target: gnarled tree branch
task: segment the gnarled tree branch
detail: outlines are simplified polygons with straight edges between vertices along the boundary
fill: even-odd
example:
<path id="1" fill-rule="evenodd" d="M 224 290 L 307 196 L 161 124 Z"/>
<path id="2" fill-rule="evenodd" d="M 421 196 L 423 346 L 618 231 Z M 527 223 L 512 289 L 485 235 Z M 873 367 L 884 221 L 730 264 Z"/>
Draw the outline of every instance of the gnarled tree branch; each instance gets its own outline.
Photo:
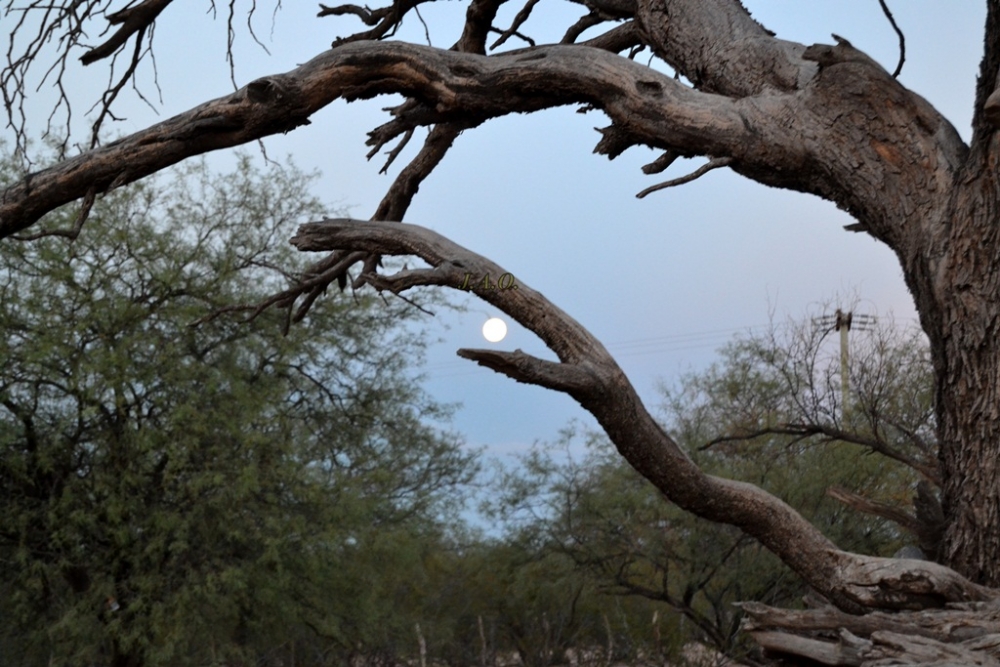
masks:
<path id="1" fill-rule="evenodd" d="M 610 53 L 585 46 L 550 46 L 509 55 L 487 57 L 400 43 L 358 42 L 333 49 L 288 73 L 257 79 L 232 95 L 216 99 L 138 133 L 31 175 L 0 193 L 0 237 L 20 231 L 54 208 L 80 197 L 92 188 L 100 192 L 130 183 L 194 155 L 244 143 L 308 123 L 310 115 L 336 99 L 358 99 L 398 91 L 418 101 L 399 110 L 390 130 L 376 135 L 382 141 L 416 126 L 456 121 L 466 125 L 518 111 L 531 111 L 572 102 L 589 102 L 601 107 L 637 141 L 663 148 L 679 145 L 694 153 L 724 153 L 737 151 L 749 134 L 734 105 L 724 98 L 690 90 L 668 77 Z"/>
<path id="2" fill-rule="evenodd" d="M 752 485 L 708 475 L 701 471 L 649 414 L 626 377 L 602 344 L 577 322 L 529 286 L 519 282 L 517 289 L 480 290 L 475 293 L 538 335 L 557 356 L 560 363 L 546 362 L 521 354 L 461 350 L 460 354 L 519 380 L 558 389 L 572 396 L 595 417 L 625 459 L 678 506 L 711 521 L 735 525 L 761 542 L 835 605 L 853 613 L 872 608 L 913 609 L 942 605 L 947 602 L 990 599 L 997 593 L 968 581 L 937 563 L 865 557 L 842 552 L 787 504 Z M 360 279 L 377 287 L 398 291 L 426 285 L 461 289 L 469 275 L 497 277 L 506 273 L 500 266 L 427 229 L 402 223 L 366 222 L 340 219 L 304 224 L 291 242 L 301 251 L 358 251 L 388 255 L 414 255 L 429 263 L 430 269 L 407 270 L 391 277 L 365 273 Z"/>

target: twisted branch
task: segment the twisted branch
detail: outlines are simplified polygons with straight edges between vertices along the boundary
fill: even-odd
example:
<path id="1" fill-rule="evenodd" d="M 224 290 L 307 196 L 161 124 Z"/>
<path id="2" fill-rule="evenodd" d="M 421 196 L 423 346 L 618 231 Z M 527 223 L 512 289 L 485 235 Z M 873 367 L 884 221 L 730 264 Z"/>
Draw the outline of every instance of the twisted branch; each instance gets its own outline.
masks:
<path id="1" fill-rule="evenodd" d="M 699 469 L 649 414 L 630 383 L 603 345 L 575 320 L 528 286 L 519 282 L 516 289 L 477 289 L 476 294 L 539 336 L 560 360 L 557 364 L 516 351 L 512 353 L 481 350 L 460 350 L 458 354 L 520 381 L 559 390 L 573 397 L 596 418 L 622 456 L 679 507 L 709 520 L 734 525 L 761 542 L 839 608 L 856 613 L 868 608 L 913 609 L 959 601 L 992 599 L 998 592 L 973 584 L 942 565 L 921 561 L 897 561 L 843 553 L 787 504 L 753 485 L 711 476 Z M 506 273 L 502 267 L 428 229 L 406 224 L 338 219 L 304 224 L 291 242 L 301 251 L 353 251 L 382 255 L 417 256 L 429 264 L 427 269 L 407 269 L 385 277 L 369 268 L 358 281 L 398 293 L 417 286 L 439 286 L 462 290 L 468 275 L 497 277 Z"/>

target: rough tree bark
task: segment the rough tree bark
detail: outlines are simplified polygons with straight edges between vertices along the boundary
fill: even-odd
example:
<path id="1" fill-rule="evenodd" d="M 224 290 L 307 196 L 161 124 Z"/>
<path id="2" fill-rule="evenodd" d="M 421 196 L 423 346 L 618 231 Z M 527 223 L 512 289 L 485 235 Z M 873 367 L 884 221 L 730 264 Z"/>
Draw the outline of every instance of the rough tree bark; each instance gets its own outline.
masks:
<path id="1" fill-rule="evenodd" d="M 972 140 L 967 146 L 937 110 L 845 40 L 808 46 L 781 40 L 754 21 L 738 0 L 579 0 L 589 13 L 567 30 L 564 42 L 486 56 L 486 40 L 503 0 L 471 0 L 463 34 L 450 51 L 382 40 L 422 0 L 400 0 L 380 9 L 322 6 L 321 15 L 353 14 L 370 26 L 293 71 L 264 78 L 148 129 L 27 176 L 0 193 L 0 236 L 17 235 L 59 205 L 82 198 L 86 200 L 194 155 L 294 129 L 331 101 L 402 92 L 408 99 L 392 111 L 393 119 L 370 133 L 369 144 L 378 149 L 422 126 L 434 126 L 420 153 L 394 181 L 371 223 L 328 221 L 305 226 L 293 242 L 301 249 L 333 251 L 300 283 L 269 302 L 302 314 L 333 280 L 345 281 L 349 266 L 363 263 L 355 282 L 398 292 L 419 284 L 457 288 L 466 272 L 503 274 L 501 267 L 426 230 L 390 221 L 401 221 L 420 183 L 437 165 L 460 132 L 493 117 L 575 103 L 600 110 L 611 119 L 594 151 L 613 158 L 632 145 L 647 145 L 665 152 L 644 171 L 657 174 L 679 156 L 707 156 L 709 169 L 726 166 L 759 183 L 809 193 L 834 202 L 858 220 L 849 229 L 870 234 L 895 251 L 931 345 L 936 378 L 939 469 L 926 476 L 942 484 L 944 527 L 939 563 L 879 559 L 843 553 L 787 505 L 750 485 L 704 475 L 649 416 L 627 380 L 599 342 L 563 312 L 528 287 L 479 295 L 539 335 L 561 359 L 551 363 L 522 354 L 463 349 L 460 355 L 519 380 L 567 392 L 598 419 L 625 458 L 677 504 L 703 517 L 737 525 L 776 553 L 834 606 L 790 615 L 747 604 L 748 628 L 768 649 L 832 664 L 995 664 L 1000 658 L 996 613 L 1000 582 L 1000 275 L 998 151 L 1000 44 L 1000 0 L 989 0 Z M 379 254 L 419 255 L 432 266 L 385 276 L 377 272 Z M 618 54 L 645 47 L 688 79 L 690 86 Z M 123 25 L 140 34 L 169 3 L 146 1 L 147 11 Z M 498 41 L 514 36 L 533 4 L 529 3 Z M 584 29 L 604 26 L 606 30 L 585 43 L 575 43 Z"/>

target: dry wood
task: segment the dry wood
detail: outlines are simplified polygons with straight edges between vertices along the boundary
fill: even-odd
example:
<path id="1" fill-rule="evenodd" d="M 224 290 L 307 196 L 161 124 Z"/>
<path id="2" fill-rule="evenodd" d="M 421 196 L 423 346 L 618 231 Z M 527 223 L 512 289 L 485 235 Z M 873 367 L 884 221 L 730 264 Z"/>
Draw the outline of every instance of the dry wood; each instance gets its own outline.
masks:
<path id="1" fill-rule="evenodd" d="M 567 314 L 525 284 L 519 282 L 518 289 L 476 291 L 478 295 L 536 333 L 559 358 L 559 362 L 546 361 L 518 351 L 459 350 L 459 355 L 520 381 L 566 392 L 593 414 L 625 458 L 677 505 L 709 520 L 735 525 L 759 540 L 810 583 L 818 591 L 844 609 L 859 612 L 868 608 L 917 609 L 958 601 L 992 599 L 994 591 L 970 582 L 937 563 L 865 557 L 841 552 L 787 504 L 751 485 L 704 474 L 651 417 L 626 377 L 601 343 Z M 395 294 L 417 286 L 439 286 L 460 289 L 467 274 L 500 276 L 508 272 L 491 261 L 425 228 L 407 224 L 336 219 L 303 225 L 291 243 L 303 251 L 361 251 L 383 255 L 417 255 L 431 266 L 425 269 L 406 269 L 391 275 L 364 272 L 359 280 Z"/>
<path id="2" fill-rule="evenodd" d="M 896 253 L 930 341 L 936 380 L 939 455 L 933 463 L 911 460 L 884 446 L 883 451 L 942 484 L 943 502 L 924 494 L 917 506 L 921 542 L 952 569 L 927 561 L 889 560 L 844 553 L 786 504 L 751 485 L 704 475 L 650 416 L 626 378 L 602 345 L 570 317 L 529 287 L 478 294 L 539 335 L 560 360 L 552 363 L 517 351 L 461 350 L 460 355 L 518 380 L 566 392 L 596 417 L 625 458 L 678 505 L 708 519 L 735 524 L 773 551 L 841 611 L 815 610 L 811 617 L 782 617 L 747 606 L 758 641 L 774 650 L 833 664 L 996 664 L 995 600 L 1000 582 L 1000 455 L 1000 231 L 998 72 L 1000 68 L 1000 3 L 989 1 L 984 52 L 969 146 L 934 108 L 843 37 L 833 44 L 800 45 L 779 39 L 754 20 L 738 0 L 581 0 L 590 14 L 567 28 L 565 42 L 486 56 L 487 34 L 517 37 L 533 2 L 506 28 L 493 26 L 501 0 L 471 0 L 461 38 L 452 50 L 383 41 L 422 0 L 405 0 L 374 9 L 352 6 L 322 7 L 321 15 L 355 15 L 370 27 L 290 72 L 255 79 L 245 87 L 115 142 L 35 172 L 0 192 L 0 238 L 18 234 L 59 206 L 130 183 L 189 157 L 295 129 L 329 103 L 400 92 L 407 98 L 368 139 L 376 150 L 410 136 L 416 127 L 434 126 L 422 150 L 393 183 L 374 217 L 402 221 L 414 193 L 461 132 L 494 117 L 570 104 L 602 111 L 609 119 L 594 150 L 611 158 L 638 144 L 659 149 L 665 156 L 647 167 L 647 174 L 665 170 L 677 156 L 701 156 L 766 185 L 815 194 L 850 212 L 857 221 L 851 227 L 885 243 Z M 397 293 L 421 284 L 457 288 L 466 273 L 502 275 L 499 266 L 431 232 L 409 225 L 339 220 L 306 225 L 294 241 L 300 249 L 332 251 L 301 284 L 271 301 L 303 313 L 333 280 L 344 283 L 347 267 L 362 262 L 360 282 Z M 92 58 L 153 26 L 167 0 L 145 0 L 114 16 L 122 26 Z M 382 254 L 420 255 L 431 267 L 379 276 L 377 257 Z M 684 76 L 694 87 L 621 56 L 646 47 Z M 585 29 L 607 28 L 585 44 L 572 44 Z M 956 610 L 945 604 L 972 601 L 988 603 Z"/>

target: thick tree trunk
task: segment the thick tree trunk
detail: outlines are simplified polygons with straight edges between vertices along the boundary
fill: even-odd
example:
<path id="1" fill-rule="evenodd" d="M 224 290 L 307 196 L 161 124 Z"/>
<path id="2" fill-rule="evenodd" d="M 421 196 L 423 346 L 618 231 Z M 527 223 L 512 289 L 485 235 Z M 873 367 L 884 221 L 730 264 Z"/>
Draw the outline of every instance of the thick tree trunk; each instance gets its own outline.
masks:
<path id="1" fill-rule="evenodd" d="M 941 320 L 932 324 L 932 337 L 940 337 L 935 346 L 938 384 L 937 389 L 940 453 L 943 481 L 944 538 L 939 560 L 974 581 L 996 587 L 1000 586 L 1000 262 L 998 236 L 1000 217 L 1000 198 L 991 174 L 964 185 L 956 199 L 946 260 L 942 264 L 938 280 Z M 997 153 L 991 151 L 990 165 L 992 173 Z"/>

